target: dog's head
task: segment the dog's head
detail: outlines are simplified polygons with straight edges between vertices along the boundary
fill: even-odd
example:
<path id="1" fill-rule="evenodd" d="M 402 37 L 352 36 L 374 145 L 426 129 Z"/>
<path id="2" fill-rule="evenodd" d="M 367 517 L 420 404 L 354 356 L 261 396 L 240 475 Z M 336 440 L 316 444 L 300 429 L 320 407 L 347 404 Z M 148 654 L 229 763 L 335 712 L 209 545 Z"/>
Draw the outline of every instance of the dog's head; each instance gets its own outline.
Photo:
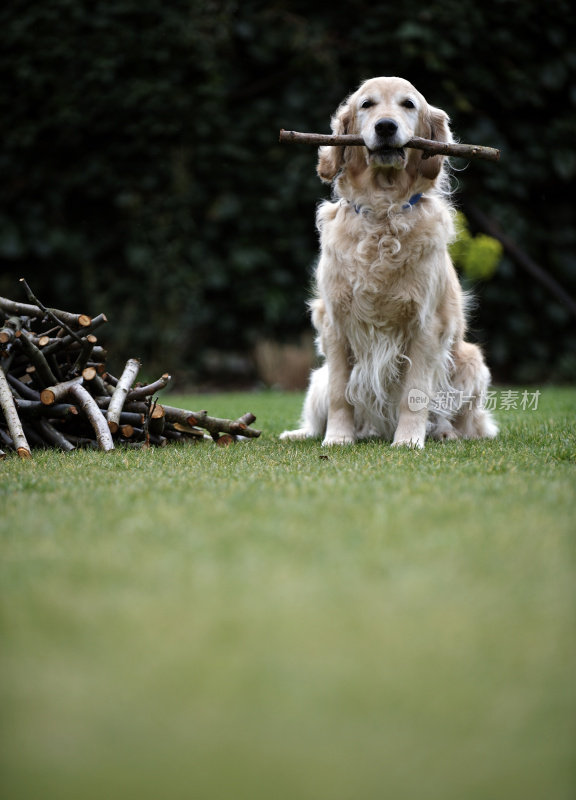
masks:
<path id="1" fill-rule="evenodd" d="M 421 151 L 404 147 L 406 143 L 415 136 L 443 142 L 452 142 L 448 117 L 445 112 L 428 104 L 423 96 L 405 79 L 393 77 L 381 77 L 368 80 L 341 104 L 332 119 L 332 130 L 334 134 L 360 134 L 365 142 L 365 147 L 324 146 L 319 150 L 318 174 L 323 181 L 330 183 L 344 168 L 356 176 L 367 170 L 376 175 L 386 171 L 391 178 L 395 171 L 407 171 L 412 178 L 419 176 L 434 182 L 442 169 L 443 157 L 439 156 L 423 159 Z"/>

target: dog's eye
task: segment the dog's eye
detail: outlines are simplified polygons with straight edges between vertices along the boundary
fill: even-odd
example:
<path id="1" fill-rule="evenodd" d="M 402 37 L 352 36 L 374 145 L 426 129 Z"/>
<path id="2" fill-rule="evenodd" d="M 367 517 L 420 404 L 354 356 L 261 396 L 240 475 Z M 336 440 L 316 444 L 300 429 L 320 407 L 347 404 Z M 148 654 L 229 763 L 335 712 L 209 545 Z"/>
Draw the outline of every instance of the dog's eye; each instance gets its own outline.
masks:
<path id="1" fill-rule="evenodd" d="M 374 101 L 370 99 L 365 99 L 361 104 L 360 108 L 363 109 L 367 109 L 375 105 Z"/>
<path id="2" fill-rule="evenodd" d="M 407 98 L 400 104 L 405 108 L 408 109 L 415 109 L 415 104 L 411 99 Z"/>

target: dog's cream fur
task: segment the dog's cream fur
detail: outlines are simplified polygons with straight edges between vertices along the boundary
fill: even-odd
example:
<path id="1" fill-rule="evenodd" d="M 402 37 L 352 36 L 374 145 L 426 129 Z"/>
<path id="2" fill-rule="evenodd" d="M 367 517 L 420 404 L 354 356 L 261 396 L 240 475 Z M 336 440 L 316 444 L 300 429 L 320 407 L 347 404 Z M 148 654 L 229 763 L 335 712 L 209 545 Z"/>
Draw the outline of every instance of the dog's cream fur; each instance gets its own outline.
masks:
<path id="1" fill-rule="evenodd" d="M 454 235 L 444 159 L 441 155 L 425 159 L 420 151 L 402 147 L 413 136 L 451 141 L 447 114 L 429 104 L 406 79 L 385 77 L 368 80 L 340 106 L 332 120 L 332 132 L 362 134 L 367 147 L 320 147 L 318 172 L 322 180 L 335 185 L 335 202 L 322 202 L 316 214 L 322 249 L 316 272 L 316 297 L 310 304 L 320 352 L 326 363 L 312 374 L 300 429 L 282 433 L 284 440 L 323 436 L 323 445 L 345 444 L 374 435 L 393 440 L 393 444 L 422 448 L 427 435 L 442 439 L 494 437 L 498 429 L 482 402 L 491 379 L 479 347 L 465 342 L 465 299 L 446 247 Z"/>

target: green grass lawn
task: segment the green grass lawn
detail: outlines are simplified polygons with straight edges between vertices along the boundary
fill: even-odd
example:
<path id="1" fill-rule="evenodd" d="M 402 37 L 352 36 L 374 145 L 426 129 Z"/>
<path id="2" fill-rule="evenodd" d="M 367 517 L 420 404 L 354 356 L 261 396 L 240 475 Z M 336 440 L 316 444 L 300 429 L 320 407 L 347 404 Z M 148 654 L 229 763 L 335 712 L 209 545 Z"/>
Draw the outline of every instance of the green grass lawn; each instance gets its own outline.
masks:
<path id="1" fill-rule="evenodd" d="M 543 388 L 537 410 L 498 411 L 502 434 L 496 441 L 432 443 L 422 452 L 396 450 L 376 441 L 325 451 L 318 442 L 280 443 L 275 435 L 297 421 L 302 396 L 272 393 L 171 397 L 170 403 L 234 418 L 248 409 L 257 415 L 263 438 L 222 449 L 210 444 L 140 451 L 37 453 L 32 463 L 10 457 L 0 464 L 1 597 L 0 680 L 2 796 L 10 800 L 206 799 L 215 800 L 572 800 L 576 791 L 576 620 L 575 557 L 576 389 Z"/>

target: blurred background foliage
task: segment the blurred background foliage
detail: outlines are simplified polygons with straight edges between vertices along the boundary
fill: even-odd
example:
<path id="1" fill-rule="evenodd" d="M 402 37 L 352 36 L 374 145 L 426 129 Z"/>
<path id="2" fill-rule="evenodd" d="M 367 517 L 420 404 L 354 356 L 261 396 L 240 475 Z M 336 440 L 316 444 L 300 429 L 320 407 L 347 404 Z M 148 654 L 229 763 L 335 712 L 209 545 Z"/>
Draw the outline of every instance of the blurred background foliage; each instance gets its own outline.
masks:
<path id="1" fill-rule="evenodd" d="M 567 0 L 536 1 L 414 0 L 394 4 L 352 0 L 328 8 L 298 1 L 160 0 L 12 0 L 0 9 L 3 140 L 0 191 L 0 293 L 19 300 L 18 277 L 25 275 L 44 303 L 93 314 L 104 311 L 112 322 L 102 335 L 115 358 L 142 357 L 151 369 L 172 370 L 184 380 L 199 379 L 215 369 L 223 380 L 234 376 L 234 363 L 217 358 L 220 352 L 233 354 L 244 376 L 258 340 L 296 341 L 309 326 L 305 307 L 317 246 L 314 224 L 314 205 L 330 191 L 316 179 L 314 149 L 276 143 L 279 128 L 328 132 L 330 115 L 342 98 L 368 76 L 394 74 L 410 79 L 430 102 L 448 111 L 459 140 L 501 148 L 501 163 L 455 164 L 456 199 L 470 222 L 467 278 L 479 299 L 471 323 L 471 337 L 484 344 L 495 377 L 506 381 L 565 380 L 576 375 L 576 337 L 571 312 L 505 252 L 495 272 L 494 252 L 489 267 L 477 258 L 483 246 L 469 209 L 482 211 L 573 296 L 576 292 L 576 229 L 571 185 L 576 171 L 576 60 L 573 5 Z"/>
<path id="2" fill-rule="evenodd" d="M 463 277 L 463 284 L 466 280 L 473 285 L 476 280 L 487 280 L 493 277 L 501 261 L 503 253 L 502 244 L 496 239 L 483 233 L 471 234 L 468 221 L 462 211 L 457 211 L 455 220 L 457 235 L 456 239 L 449 247 L 451 258 Z"/>

